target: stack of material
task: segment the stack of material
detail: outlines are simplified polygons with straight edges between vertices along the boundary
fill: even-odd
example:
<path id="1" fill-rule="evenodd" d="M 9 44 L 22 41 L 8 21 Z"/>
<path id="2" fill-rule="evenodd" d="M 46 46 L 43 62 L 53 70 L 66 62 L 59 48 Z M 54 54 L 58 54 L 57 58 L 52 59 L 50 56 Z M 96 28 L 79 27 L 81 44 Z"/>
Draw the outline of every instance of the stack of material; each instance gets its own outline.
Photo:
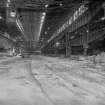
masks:
<path id="1" fill-rule="evenodd" d="M 105 62 L 105 52 L 103 52 L 97 55 L 89 56 L 87 57 L 89 61 L 91 61 L 96 64 L 104 64 Z"/>
<path id="2" fill-rule="evenodd" d="M 105 63 L 105 52 L 101 52 L 103 53 L 97 55 L 94 59 L 95 62 L 98 63 Z"/>

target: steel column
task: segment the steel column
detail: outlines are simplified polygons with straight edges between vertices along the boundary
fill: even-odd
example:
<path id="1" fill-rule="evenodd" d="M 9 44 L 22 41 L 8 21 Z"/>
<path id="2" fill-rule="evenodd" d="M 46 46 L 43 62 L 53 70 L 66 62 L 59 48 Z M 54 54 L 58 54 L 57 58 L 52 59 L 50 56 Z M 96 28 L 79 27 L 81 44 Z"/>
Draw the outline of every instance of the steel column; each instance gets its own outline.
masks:
<path id="1" fill-rule="evenodd" d="M 83 47 L 84 51 L 83 53 L 85 57 L 87 55 L 88 47 L 88 43 L 89 31 L 89 26 L 88 24 L 86 32 L 86 36 L 84 36 L 83 41 L 84 39 L 83 43 Z"/>
<path id="2" fill-rule="evenodd" d="M 71 55 L 71 46 L 70 41 L 70 37 L 69 33 L 66 33 L 66 37 L 65 35 L 66 39 L 66 57 L 70 57 Z"/>

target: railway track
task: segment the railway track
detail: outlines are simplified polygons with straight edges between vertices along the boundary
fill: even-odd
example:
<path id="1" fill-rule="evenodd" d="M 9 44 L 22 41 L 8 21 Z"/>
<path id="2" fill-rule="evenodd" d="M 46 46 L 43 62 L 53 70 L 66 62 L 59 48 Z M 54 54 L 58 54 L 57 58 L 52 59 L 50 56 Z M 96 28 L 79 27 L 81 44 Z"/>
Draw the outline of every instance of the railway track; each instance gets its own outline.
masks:
<path id="1" fill-rule="evenodd" d="M 52 105 L 56 105 L 56 103 L 54 103 L 54 102 L 46 92 L 43 87 L 39 80 L 36 78 L 32 71 L 31 62 L 32 61 L 25 61 L 25 65 L 28 75 L 28 79 L 29 77 L 30 81 L 36 83 L 34 84 L 38 84 L 37 85 L 41 90 L 41 91 L 45 96 L 52 104 Z"/>

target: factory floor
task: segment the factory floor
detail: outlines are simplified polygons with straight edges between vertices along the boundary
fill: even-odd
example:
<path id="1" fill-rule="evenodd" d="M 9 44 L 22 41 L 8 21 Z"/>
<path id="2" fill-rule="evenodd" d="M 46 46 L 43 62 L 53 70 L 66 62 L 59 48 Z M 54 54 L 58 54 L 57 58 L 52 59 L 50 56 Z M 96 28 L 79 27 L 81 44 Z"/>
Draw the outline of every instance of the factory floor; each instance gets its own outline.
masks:
<path id="1" fill-rule="evenodd" d="M 48 57 L 37 55 L 27 59 L 28 58 L 15 57 L 11 57 L 1 56 L 0 59 L 0 105 L 105 105 L 105 64 L 95 64 L 91 61 L 84 58 L 79 59 L 75 59 L 54 57 Z"/>

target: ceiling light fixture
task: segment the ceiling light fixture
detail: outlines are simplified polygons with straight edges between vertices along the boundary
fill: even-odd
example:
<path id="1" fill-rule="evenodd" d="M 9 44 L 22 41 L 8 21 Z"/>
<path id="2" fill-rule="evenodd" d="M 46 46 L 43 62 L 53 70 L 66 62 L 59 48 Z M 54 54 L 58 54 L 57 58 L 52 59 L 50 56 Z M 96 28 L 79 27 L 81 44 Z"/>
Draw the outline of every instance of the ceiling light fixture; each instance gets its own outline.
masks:
<path id="1" fill-rule="evenodd" d="M 16 15 L 16 11 L 11 11 L 10 13 L 11 17 L 15 17 Z"/>
<path id="2" fill-rule="evenodd" d="M 76 36 L 71 36 L 70 39 L 74 39 L 75 37 Z"/>
<path id="3" fill-rule="evenodd" d="M 57 48 L 60 44 L 60 42 L 56 42 L 56 43 Z"/>
<path id="4" fill-rule="evenodd" d="M 41 15 L 43 16 L 41 16 L 40 25 L 39 36 L 40 36 L 43 25 L 45 19 L 46 13 L 47 12 L 43 12 Z"/>
<path id="5" fill-rule="evenodd" d="M 0 21 L 2 18 L 2 16 L 0 16 Z"/>
<path id="6" fill-rule="evenodd" d="M 48 5 L 48 4 L 46 4 L 45 6 L 47 9 Z"/>
<path id="7" fill-rule="evenodd" d="M 7 0 L 7 2 L 10 2 L 10 0 Z"/>
<path id="8" fill-rule="evenodd" d="M 7 0 L 6 8 L 7 7 L 9 7 L 11 1 L 9 0 Z"/>
<path id="9" fill-rule="evenodd" d="M 90 30 L 86 30 L 87 34 L 89 31 Z"/>
<path id="10" fill-rule="evenodd" d="M 50 30 L 50 27 L 48 27 L 48 30 Z"/>
<path id="11" fill-rule="evenodd" d="M 63 6 L 63 4 L 61 3 L 58 5 Z"/>
<path id="12" fill-rule="evenodd" d="M 105 20 L 105 17 L 102 17 L 101 20 Z"/>
<path id="13" fill-rule="evenodd" d="M 47 34 L 46 30 L 45 33 L 46 34 Z"/>

